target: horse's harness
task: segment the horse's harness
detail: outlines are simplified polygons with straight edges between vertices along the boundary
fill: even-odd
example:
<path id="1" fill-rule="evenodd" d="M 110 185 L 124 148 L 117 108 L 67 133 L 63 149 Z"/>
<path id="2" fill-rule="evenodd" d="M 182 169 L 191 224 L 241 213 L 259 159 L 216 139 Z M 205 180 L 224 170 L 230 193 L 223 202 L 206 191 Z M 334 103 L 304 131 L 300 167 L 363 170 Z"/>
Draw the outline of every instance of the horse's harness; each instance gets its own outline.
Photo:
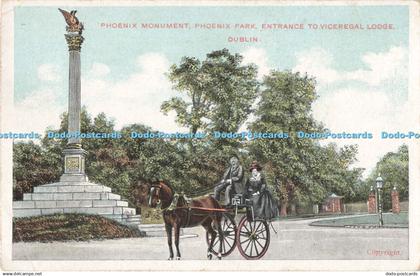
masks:
<path id="1" fill-rule="evenodd" d="M 189 225 L 189 224 L 191 217 L 191 208 L 189 204 L 190 199 L 187 199 L 185 195 L 183 193 L 179 194 L 178 193 L 174 193 L 173 198 L 169 206 L 163 209 L 161 207 L 160 193 L 162 188 L 161 183 L 153 185 L 152 185 L 150 190 L 148 203 L 149 201 L 149 206 L 151 205 L 151 201 L 153 196 L 157 196 L 157 208 L 160 208 L 164 214 L 167 213 L 172 212 L 179 209 L 182 209 L 187 211 L 187 221 L 185 225 L 183 226 Z M 186 204 L 186 206 L 178 207 L 178 201 L 182 196 Z"/>
<path id="2" fill-rule="evenodd" d="M 150 190 L 148 202 L 150 207 L 152 199 L 153 195 L 157 197 L 157 208 L 160 208 L 164 214 L 167 213 L 172 212 L 176 210 L 186 210 L 187 212 L 187 221 L 185 225 L 183 225 L 184 227 L 189 225 L 191 217 L 191 214 L 193 210 L 211 211 L 227 211 L 224 209 L 207 208 L 201 207 L 192 207 L 188 204 L 191 202 L 191 199 L 186 197 L 183 193 L 179 194 L 174 192 L 173 198 L 169 206 L 163 209 L 162 210 L 161 205 L 160 194 L 162 187 L 161 183 L 158 184 L 156 184 L 152 185 Z M 184 199 L 186 206 L 177 206 L 179 200 L 181 196 Z M 208 214 L 205 215 L 208 216 Z"/>

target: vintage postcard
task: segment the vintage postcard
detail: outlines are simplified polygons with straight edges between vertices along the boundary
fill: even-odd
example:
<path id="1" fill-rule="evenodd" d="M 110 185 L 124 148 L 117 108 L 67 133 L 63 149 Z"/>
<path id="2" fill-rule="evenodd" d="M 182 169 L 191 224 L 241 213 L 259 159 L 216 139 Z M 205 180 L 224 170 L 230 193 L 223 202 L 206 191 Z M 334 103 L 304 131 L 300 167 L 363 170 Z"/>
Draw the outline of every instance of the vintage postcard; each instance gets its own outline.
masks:
<path id="1" fill-rule="evenodd" d="M 1 267 L 2 271 L 147 270 L 251 271 L 256 270 L 313 271 L 317 270 L 362 271 L 406 272 L 415 276 L 420 266 L 420 187 L 419 1 L 33 1 L 2 2 L 0 125 L 1 229 Z"/>

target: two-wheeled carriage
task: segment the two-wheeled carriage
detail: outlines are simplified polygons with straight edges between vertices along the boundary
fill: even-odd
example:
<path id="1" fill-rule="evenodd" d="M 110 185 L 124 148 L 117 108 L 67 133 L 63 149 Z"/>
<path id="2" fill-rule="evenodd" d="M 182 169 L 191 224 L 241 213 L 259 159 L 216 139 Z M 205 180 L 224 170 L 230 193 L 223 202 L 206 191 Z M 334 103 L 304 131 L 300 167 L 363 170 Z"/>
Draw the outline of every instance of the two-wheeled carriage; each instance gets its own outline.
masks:
<path id="1" fill-rule="evenodd" d="M 212 253 L 216 254 L 221 242 L 222 252 L 222 258 L 232 253 L 236 246 L 243 257 L 247 259 L 254 260 L 262 258 L 267 251 L 270 243 L 270 235 L 269 224 L 266 220 L 257 218 L 254 215 L 252 203 L 241 194 L 236 194 L 232 199 L 232 208 L 227 208 L 222 211 L 221 231 L 222 235 L 218 234 L 211 249 Z M 236 218 L 240 212 L 243 214 L 237 225 L 236 223 Z M 207 242 L 210 243 L 211 238 L 209 232 L 207 232 Z"/>
<path id="2" fill-rule="evenodd" d="M 189 202 L 186 197 L 176 194 L 172 188 L 166 182 L 160 181 L 150 185 L 148 205 L 153 208 L 161 208 L 167 234 L 170 255 L 168 260 L 180 259 L 179 240 L 180 229 L 202 225 L 206 230 L 206 240 L 208 244 L 207 256 L 210 260 L 214 254 L 220 259 L 231 254 L 236 246 L 243 257 L 247 259 L 259 259 L 263 257 L 267 251 L 270 241 L 270 236 L 269 225 L 267 221 L 255 217 L 252 203 L 241 194 L 236 194 L 232 199 L 232 207 L 223 207 L 218 203 L 214 197 L 209 195 L 193 199 Z M 176 256 L 174 254 L 172 246 L 172 230 L 175 238 Z M 235 218 L 240 213 L 244 214 L 237 225 Z"/>

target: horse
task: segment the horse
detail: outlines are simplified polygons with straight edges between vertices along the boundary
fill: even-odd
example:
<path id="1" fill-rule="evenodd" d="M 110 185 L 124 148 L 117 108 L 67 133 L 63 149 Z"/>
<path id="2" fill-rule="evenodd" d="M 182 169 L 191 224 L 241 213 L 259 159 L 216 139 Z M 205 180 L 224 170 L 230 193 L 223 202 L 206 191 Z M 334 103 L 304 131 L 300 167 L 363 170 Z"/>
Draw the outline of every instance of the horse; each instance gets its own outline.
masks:
<path id="1" fill-rule="evenodd" d="M 184 197 L 180 197 L 175 200 L 175 193 L 170 185 L 162 181 L 150 185 L 148 205 L 153 208 L 161 207 L 163 216 L 169 249 L 169 256 L 168 260 L 173 260 L 174 256 L 172 244 L 172 229 L 174 229 L 176 253 L 176 260 L 180 260 L 181 256 L 179 248 L 179 237 L 181 228 L 195 227 L 201 224 L 211 235 L 211 240 L 208 246 L 207 254 L 207 258 L 211 260 L 212 256 L 211 249 L 218 233 L 221 238 L 222 236 L 222 231 L 221 222 L 222 214 L 218 211 L 223 210 L 218 202 L 211 196 L 206 196 L 201 198 L 193 199 L 191 203 L 187 203 Z M 219 247 L 217 256 L 220 261 L 222 255 L 222 243 L 219 243 Z M 216 230 L 212 227 L 215 226 Z"/>

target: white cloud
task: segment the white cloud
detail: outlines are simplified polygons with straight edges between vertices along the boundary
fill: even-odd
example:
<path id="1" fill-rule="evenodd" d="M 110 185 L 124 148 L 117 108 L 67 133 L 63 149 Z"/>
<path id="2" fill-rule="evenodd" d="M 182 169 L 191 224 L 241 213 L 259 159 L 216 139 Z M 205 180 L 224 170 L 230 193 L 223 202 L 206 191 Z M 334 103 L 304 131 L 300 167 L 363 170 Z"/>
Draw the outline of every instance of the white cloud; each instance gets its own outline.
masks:
<path id="1" fill-rule="evenodd" d="M 347 88 L 338 90 L 326 97 L 323 97 L 316 101 L 313 107 L 314 115 L 315 117 L 325 123 L 329 128 L 339 130 L 359 131 L 366 130 L 370 131 L 383 129 L 384 125 L 385 126 L 393 123 L 389 121 L 390 113 L 389 115 L 390 110 L 393 110 L 393 104 L 386 94 L 380 91 L 366 91 L 350 88 Z"/>
<path id="2" fill-rule="evenodd" d="M 353 80 L 351 79 L 362 81 L 368 83 L 369 85 L 376 86 L 387 80 L 394 80 L 396 81 L 407 78 L 408 58 L 408 54 L 406 49 L 402 47 L 394 47 L 396 46 L 390 48 L 389 52 L 379 53 L 368 53 L 362 57 L 363 62 L 365 63 L 369 70 L 359 70 L 352 72 L 348 72 L 345 76 L 346 79 Z"/>
<path id="3" fill-rule="evenodd" d="M 263 76 L 268 74 L 270 70 L 270 66 L 268 64 L 268 57 L 265 49 L 261 48 L 250 47 L 240 54 L 243 56 L 243 64 L 248 64 L 253 63 L 257 65 L 258 67 L 258 78 L 262 80 Z"/>
<path id="4" fill-rule="evenodd" d="M 171 84 L 165 75 L 169 67 L 169 63 L 165 56 L 155 53 L 149 53 L 138 57 L 135 61 L 138 69 L 124 79 L 110 81 L 107 77 L 111 71 L 107 64 L 94 63 L 84 79 L 82 75 L 82 105 L 86 105 L 89 112 L 94 116 L 103 111 L 107 116 L 115 119 L 117 130 L 125 125 L 133 123 L 142 123 L 163 131 L 186 131 L 175 124 L 175 114 L 170 113 L 167 117 L 160 112 L 160 106 L 163 101 L 177 94 L 171 88 Z M 16 125 L 15 131 L 27 132 L 34 131 L 43 134 L 46 128 L 50 126 L 57 128 L 60 124 L 59 114 L 67 110 L 67 96 L 64 104 L 60 101 L 63 97 L 52 85 L 47 86 L 35 90 L 22 100 L 15 103 Z M 39 67 L 45 72 L 54 72 L 44 68 L 54 68 L 43 65 Z"/>
<path id="5" fill-rule="evenodd" d="M 354 71 L 339 71 L 332 68 L 333 61 L 332 56 L 323 49 L 312 49 L 307 53 L 303 53 L 297 58 L 298 63 L 293 71 L 309 72 L 308 74 L 315 76 L 319 84 L 318 90 L 320 97 L 314 104 L 313 109 L 314 117 L 325 124 L 331 131 L 340 132 L 362 132 L 367 131 L 373 133 L 375 138 L 371 140 L 325 140 L 324 143 L 335 141 L 340 147 L 351 143 L 358 144 L 359 150 L 357 166 L 368 168 L 365 173 L 366 177 L 381 156 L 390 151 L 394 151 L 405 141 L 399 140 L 389 140 L 379 139 L 382 131 L 396 132 L 413 130 L 411 120 L 413 113 L 410 107 L 410 103 L 403 97 L 397 98 L 397 95 L 406 95 L 407 50 L 402 47 L 391 47 L 388 51 L 380 53 L 367 53 L 361 58 L 367 69 L 358 69 Z M 342 84 L 336 90 L 329 87 L 333 84 Z M 360 85 L 355 85 L 354 81 L 358 81 Z"/>
<path id="6" fill-rule="evenodd" d="M 395 83 L 399 83 L 407 78 L 408 58 L 407 48 L 393 46 L 386 52 L 374 53 L 370 52 L 365 54 L 361 58 L 367 69 L 360 69 L 353 71 L 342 71 L 336 70 L 333 66 L 333 56 L 324 49 L 320 48 L 313 48 L 306 51 L 297 53 L 297 64 L 291 71 L 307 72 L 308 75 L 315 76 L 318 83 L 321 87 L 333 83 L 347 81 L 360 81 L 372 86 L 378 86 L 387 81 Z"/>
<path id="7" fill-rule="evenodd" d="M 60 76 L 59 71 L 57 66 L 53 64 L 43 64 L 38 67 L 37 72 L 38 78 L 42 81 L 47 81 L 54 82 L 59 81 L 61 77 Z"/>
<path id="8" fill-rule="evenodd" d="M 303 52 L 297 53 L 297 62 L 296 66 L 291 71 L 298 72 L 305 72 L 311 76 L 316 76 L 316 79 L 319 85 L 325 85 L 336 81 L 340 79 L 340 76 L 338 72 L 332 68 L 333 61 L 333 57 L 325 50 L 321 48 L 314 48 Z"/>
<path id="9" fill-rule="evenodd" d="M 99 78 L 107 76 L 110 72 L 110 68 L 105 64 L 101 63 L 94 63 L 92 66 L 92 67 L 88 73 L 88 76 L 95 78 Z"/>
<path id="10" fill-rule="evenodd" d="M 382 131 L 392 132 L 401 131 L 408 131 L 410 126 L 407 123 L 410 115 L 408 110 L 401 106 L 395 105 L 390 97 L 382 91 L 367 91 L 351 88 L 346 88 L 337 91 L 329 96 L 322 98 L 315 103 L 313 109 L 315 118 L 321 121 L 333 132 L 362 133 L 366 131 L 373 134 L 375 138 L 366 140 L 360 139 L 355 140 L 343 139 L 328 139 L 323 141 L 323 144 L 334 142 L 341 146 L 348 144 L 358 144 L 359 148 L 358 161 L 357 166 L 368 168 L 373 168 L 380 157 L 390 151 L 394 151 L 402 144 L 402 140 L 386 140 L 379 138 Z M 365 174 L 367 177 L 369 170 Z"/>
<path id="11" fill-rule="evenodd" d="M 58 91 L 47 88 L 34 91 L 20 102 L 15 103 L 15 127 L 14 131 L 19 132 L 29 132 L 34 131 L 43 134 L 47 127 L 50 126 L 58 127 L 60 124 L 60 120 L 59 115 L 66 110 L 64 105 L 60 104 Z"/>
<path id="12" fill-rule="evenodd" d="M 165 75 L 169 68 L 169 63 L 165 56 L 157 53 L 149 53 L 139 56 L 136 60 L 137 70 L 130 75 L 125 79 L 115 81 L 111 81 L 104 78 L 92 77 L 86 79 L 82 79 L 82 103 L 87 106 L 90 113 L 95 114 L 102 112 L 115 119 L 117 128 L 133 123 L 142 123 L 157 129 L 164 131 L 178 131 L 182 130 L 174 121 L 174 114 L 164 115 L 160 112 L 160 106 L 163 101 L 177 94 L 171 90 L 171 84 Z"/>

